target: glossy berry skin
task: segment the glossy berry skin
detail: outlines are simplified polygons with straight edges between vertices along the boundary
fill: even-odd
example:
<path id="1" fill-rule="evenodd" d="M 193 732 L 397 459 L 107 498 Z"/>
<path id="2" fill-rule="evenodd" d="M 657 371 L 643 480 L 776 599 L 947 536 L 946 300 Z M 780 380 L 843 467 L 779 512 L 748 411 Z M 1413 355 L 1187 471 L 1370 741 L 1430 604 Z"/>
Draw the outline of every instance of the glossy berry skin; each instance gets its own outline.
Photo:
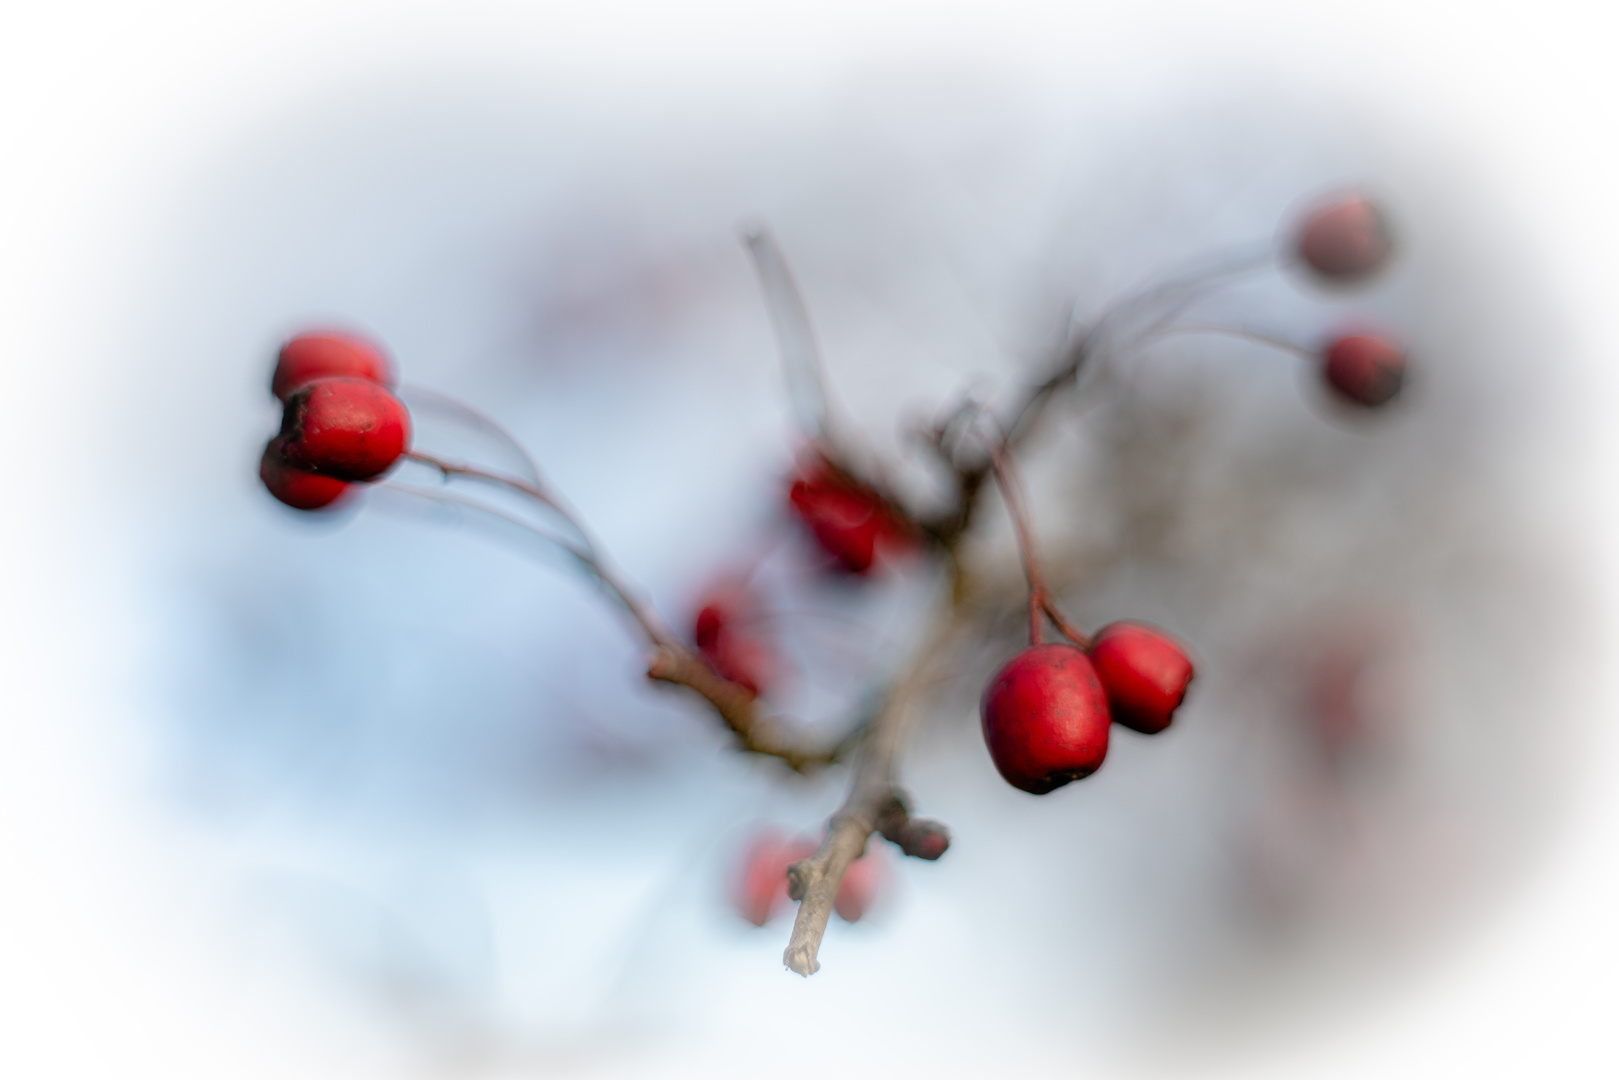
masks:
<path id="1" fill-rule="evenodd" d="M 1338 397 L 1348 403 L 1365 408 L 1373 408 L 1386 404 L 1398 394 L 1403 385 L 1406 368 L 1406 358 L 1400 349 L 1384 339 L 1368 335 L 1346 335 L 1333 340 L 1324 351 L 1322 373 L 1328 385 Z"/>
<path id="2" fill-rule="evenodd" d="M 1169 635 L 1141 623 L 1117 622 L 1100 629 L 1095 636 L 1088 653 L 1106 694 L 1112 720 L 1144 734 L 1156 734 L 1169 726 L 1193 676 L 1193 666 L 1184 649 Z"/>
<path id="3" fill-rule="evenodd" d="M 790 487 L 789 496 L 791 507 L 809 529 L 819 546 L 835 559 L 842 568 L 855 575 L 866 575 L 877 563 L 882 549 L 901 549 L 910 542 L 905 530 L 883 498 L 876 492 L 830 468 L 824 461 L 816 461 L 802 471 Z"/>
<path id="4" fill-rule="evenodd" d="M 1297 240 L 1297 254 L 1316 274 L 1330 282 L 1347 284 L 1366 278 L 1381 269 L 1389 259 L 1392 249 L 1392 237 L 1384 219 L 1375 205 L 1364 196 L 1348 196 L 1317 210 L 1306 218 Z"/>
<path id="5" fill-rule="evenodd" d="M 388 359 L 377 345 L 360 337 L 336 332 L 319 332 L 299 335 L 288 341 L 280 351 L 271 386 L 273 395 L 283 401 L 300 388 L 318 379 L 337 377 L 361 378 L 390 387 L 394 382 L 392 367 Z"/>
<path id="6" fill-rule="evenodd" d="M 317 381 L 298 390 L 287 401 L 281 434 L 286 462 L 298 468 L 343 480 L 356 481 L 371 479 L 392 467 L 409 445 L 410 417 L 403 404 L 383 386 L 366 379 L 334 378 Z"/>
<path id="7" fill-rule="evenodd" d="M 699 612 L 695 620 L 694 640 L 700 654 L 721 676 L 746 688 L 756 695 L 763 693 L 769 685 L 774 666 L 774 653 L 765 643 L 738 626 L 739 618 L 743 613 L 743 598 L 723 595 L 715 595 Z"/>
<path id="8" fill-rule="evenodd" d="M 855 922 L 868 912 L 884 890 L 887 879 L 887 868 L 876 851 L 869 851 L 849 864 L 834 896 L 834 911 L 847 922 Z"/>
<path id="9" fill-rule="evenodd" d="M 1102 764 L 1107 752 L 1110 722 L 1106 695 L 1091 661 L 1081 649 L 1067 644 L 1031 645 L 1008 661 L 989 682 L 980 701 L 984 738 L 997 769 L 1012 786 L 1033 794 L 1044 794 L 1092 773 Z"/>
<path id="10" fill-rule="evenodd" d="M 789 838 L 774 830 L 766 830 L 755 837 L 745 854 L 733 901 L 738 912 L 755 926 L 763 926 L 788 904 L 787 870 L 790 865 L 815 853 L 816 845 L 805 837 Z"/>
<path id="11" fill-rule="evenodd" d="M 281 439 L 275 438 L 268 444 L 261 459 L 260 478 L 271 495 L 286 505 L 299 510 L 316 510 L 329 506 L 344 496 L 350 487 L 347 482 L 330 477 L 308 472 L 288 464 L 283 458 Z"/>

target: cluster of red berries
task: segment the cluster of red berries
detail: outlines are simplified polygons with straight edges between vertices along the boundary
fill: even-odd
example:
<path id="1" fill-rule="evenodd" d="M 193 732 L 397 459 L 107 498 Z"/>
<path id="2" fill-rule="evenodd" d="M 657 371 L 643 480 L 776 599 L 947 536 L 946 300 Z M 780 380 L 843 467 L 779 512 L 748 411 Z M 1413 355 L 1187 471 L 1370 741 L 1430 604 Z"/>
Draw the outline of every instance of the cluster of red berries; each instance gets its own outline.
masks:
<path id="1" fill-rule="evenodd" d="M 1386 266 L 1394 247 L 1388 224 L 1373 202 L 1359 194 L 1334 199 L 1307 215 L 1293 245 L 1298 257 L 1318 278 L 1331 285 L 1352 285 L 1365 280 Z M 1360 333 L 1341 336 L 1330 342 L 1321 355 L 1321 374 L 1332 391 L 1347 404 L 1371 408 L 1386 404 L 1402 389 L 1407 361 L 1401 349 L 1384 337 Z"/>
<path id="2" fill-rule="evenodd" d="M 786 907 L 789 902 L 787 870 L 792 864 L 815 854 L 818 844 L 804 836 L 788 837 L 778 831 L 768 829 L 756 834 L 744 855 L 733 901 L 740 914 L 756 926 L 763 926 Z M 853 861 L 846 870 L 834 899 L 834 911 L 846 921 L 856 922 L 871 908 L 886 887 L 887 869 L 879 854 L 868 852 Z"/>
<path id="3" fill-rule="evenodd" d="M 822 455 L 816 454 L 802 465 L 789 490 L 789 503 L 821 548 L 849 573 L 865 576 L 883 557 L 901 553 L 914 545 L 914 538 L 905 520 L 877 490 L 837 468 Z"/>
<path id="4" fill-rule="evenodd" d="M 378 347 L 360 338 L 338 333 L 310 333 L 293 338 L 281 349 L 270 389 L 285 405 L 281 430 L 266 446 L 260 465 L 260 478 L 273 497 L 294 508 L 307 511 L 327 507 L 341 498 L 353 483 L 372 480 L 392 467 L 408 448 L 411 428 L 408 411 L 390 389 L 394 382 L 390 363 Z"/>
<path id="5" fill-rule="evenodd" d="M 1168 728 L 1193 676 L 1193 667 L 1183 648 L 1164 632 L 1136 622 L 1116 622 L 1101 629 L 1086 649 L 1067 643 L 1033 644 L 1012 658 L 992 677 L 981 699 L 981 720 L 986 743 L 999 773 L 1016 788 L 1041 795 L 1097 771 L 1106 756 L 1112 721 L 1149 735 Z"/>

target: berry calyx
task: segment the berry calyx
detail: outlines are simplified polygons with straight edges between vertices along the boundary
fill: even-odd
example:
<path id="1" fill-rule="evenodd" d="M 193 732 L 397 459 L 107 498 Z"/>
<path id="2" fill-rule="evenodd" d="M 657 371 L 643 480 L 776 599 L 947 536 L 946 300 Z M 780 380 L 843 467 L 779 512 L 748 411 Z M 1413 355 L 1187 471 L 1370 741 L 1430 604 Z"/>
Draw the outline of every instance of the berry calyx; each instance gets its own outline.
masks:
<path id="1" fill-rule="evenodd" d="M 385 388 L 370 380 L 355 378 L 329 378 L 306 385 L 288 398 L 281 433 L 285 461 L 303 470 L 350 481 L 368 480 L 391 468 L 407 448 L 410 432 L 409 414 L 402 402 Z"/>
<path id="2" fill-rule="evenodd" d="M 1347 402 L 1361 407 L 1374 408 L 1385 404 L 1397 395 L 1402 388 L 1407 364 L 1403 351 L 1388 341 L 1377 336 L 1355 334 L 1342 336 L 1331 342 L 1323 352 L 1322 376 L 1338 397 Z"/>
<path id="3" fill-rule="evenodd" d="M 1386 222 L 1376 205 L 1364 196 L 1352 195 L 1319 208 L 1306 218 L 1297 240 L 1297 254 L 1316 274 L 1332 282 L 1348 283 L 1362 279 L 1382 268 L 1392 252 L 1392 238 Z"/>
<path id="4" fill-rule="evenodd" d="M 773 651 L 767 643 L 741 626 L 748 614 L 749 598 L 739 590 L 724 590 L 712 595 L 695 617 L 694 640 L 699 653 L 719 675 L 744 687 L 756 695 L 763 693 L 770 683 L 775 663 Z"/>
<path id="5" fill-rule="evenodd" d="M 289 464 L 284 460 L 282 440 L 278 437 L 268 442 L 261 460 L 259 477 L 271 495 L 284 504 L 298 510 L 317 510 L 328 506 L 344 496 L 350 486 L 346 481 L 305 471 Z"/>
<path id="6" fill-rule="evenodd" d="M 755 837 L 745 854 L 733 901 L 738 912 L 755 926 L 763 926 L 788 904 L 787 869 L 791 864 L 814 854 L 817 848 L 814 842 L 802 837 L 789 838 L 774 830 L 764 830 Z"/>
<path id="7" fill-rule="evenodd" d="M 1175 709 L 1181 704 L 1193 675 L 1193 666 L 1184 649 L 1170 636 L 1150 626 L 1133 622 L 1116 622 L 1097 631 L 1089 650 L 1090 658 L 1105 693 L 1113 721 L 1145 734 L 1155 734 L 1170 726 Z"/>
<path id="8" fill-rule="evenodd" d="M 1109 733 L 1109 712 L 1105 691 L 1087 655 L 1076 646 L 1055 643 L 1031 645 L 1008 661 L 987 684 L 981 702 L 982 729 L 991 757 L 1002 776 L 1013 786 L 1033 794 L 1045 794 L 1095 771 L 1106 757 Z"/>
<path id="9" fill-rule="evenodd" d="M 280 350 L 271 385 L 272 395 L 283 401 L 300 388 L 319 379 L 335 377 L 363 378 L 386 386 L 394 384 L 392 365 L 379 346 L 360 337 L 338 332 L 318 332 L 298 335 L 287 342 Z"/>
<path id="10" fill-rule="evenodd" d="M 818 457 L 798 474 L 789 491 L 790 504 L 820 546 L 846 570 L 855 575 L 866 575 L 877 562 L 879 553 L 883 549 L 902 549 L 909 544 L 909 533 L 893 509 L 879 493 L 835 468 L 823 458 Z"/>

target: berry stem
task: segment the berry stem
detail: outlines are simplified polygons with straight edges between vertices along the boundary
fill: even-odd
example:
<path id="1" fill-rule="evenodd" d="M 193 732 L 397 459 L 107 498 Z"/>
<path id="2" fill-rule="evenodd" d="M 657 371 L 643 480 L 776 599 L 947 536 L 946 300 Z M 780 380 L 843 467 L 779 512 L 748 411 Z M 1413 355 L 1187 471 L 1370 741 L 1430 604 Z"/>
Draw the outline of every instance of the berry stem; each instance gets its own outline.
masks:
<path id="1" fill-rule="evenodd" d="M 653 646 L 662 647 L 678 640 L 652 609 L 642 602 L 605 558 L 579 516 L 560 500 L 537 483 L 473 466 L 454 463 L 417 451 L 409 451 L 405 456 L 411 460 L 435 469 L 446 477 L 462 477 L 505 488 L 528 497 L 561 517 L 581 537 L 581 547 L 563 546 L 578 559 L 627 610 Z"/>
<path id="2" fill-rule="evenodd" d="M 1182 324 L 1154 328 L 1137 343 L 1144 346 L 1154 337 L 1161 337 L 1176 334 L 1212 334 L 1234 337 L 1295 355 L 1307 360 L 1316 358 L 1315 351 L 1288 339 L 1245 327 L 1216 324 Z"/>
<path id="3" fill-rule="evenodd" d="M 1063 615 L 1046 585 L 1037 554 L 1021 481 L 1004 440 L 989 438 L 984 440 L 989 453 L 994 473 L 1013 523 L 1028 586 L 1028 610 L 1030 643 L 1035 646 L 1043 643 L 1042 614 L 1049 617 L 1059 632 L 1080 647 L 1087 647 L 1090 639 Z"/>
<path id="4" fill-rule="evenodd" d="M 397 490 L 479 509 L 527 528 L 553 542 L 579 562 L 627 610 L 654 650 L 646 672 L 650 679 L 682 687 L 703 697 L 747 751 L 778 758 L 796 771 L 808 772 L 844 758 L 855 741 L 849 735 L 829 745 L 823 740 L 811 741 L 798 726 L 772 715 L 759 704 L 753 691 L 723 676 L 683 643 L 620 576 L 574 511 L 539 484 L 494 471 L 443 460 L 415 450 L 407 455 L 411 460 L 439 471 L 445 478 L 465 478 L 517 492 L 559 515 L 580 535 L 579 545 L 563 541 L 509 514 L 475 501 L 400 485 Z"/>

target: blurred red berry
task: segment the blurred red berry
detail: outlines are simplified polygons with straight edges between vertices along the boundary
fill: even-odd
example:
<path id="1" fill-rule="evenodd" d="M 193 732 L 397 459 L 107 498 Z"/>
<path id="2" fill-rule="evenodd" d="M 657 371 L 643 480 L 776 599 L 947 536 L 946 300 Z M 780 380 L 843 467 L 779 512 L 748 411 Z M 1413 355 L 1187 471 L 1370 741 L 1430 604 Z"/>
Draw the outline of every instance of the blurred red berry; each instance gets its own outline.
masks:
<path id="1" fill-rule="evenodd" d="M 362 338 L 338 332 L 320 332 L 300 335 L 289 340 L 280 351 L 272 379 L 272 393 L 283 402 L 299 388 L 318 379 L 337 377 L 360 378 L 391 386 L 394 380 L 391 364 L 378 345 Z"/>
<path id="2" fill-rule="evenodd" d="M 1306 218 L 1298 237 L 1297 250 L 1301 259 L 1321 277 L 1338 282 L 1351 282 L 1371 275 L 1386 263 L 1392 250 L 1392 239 L 1385 220 L 1375 205 L 1364 196 L 1352 195 L 1318 209 Z"/>
<path id="3" fill-rule="evenodd" d="M 981 701 L 982 728 L 990 754 L 1001 775 L 1013 786 L 1034 794 L 1044 794 L 1095 771 L 1106 757 L 1109 733 L 1109 712 L 1105 692 L 1089 659 L 1081 649 L 1064 643 L 1029 646 L 1006 663 L 988 683 Z"/>
<path id="4" fill-rule="evenodd" d="M 367 480 L 389 469 L 407 449 L 410 431 L 409 413 L 404 406 L 389 390 L 369 380 L 353 378 L 330 378 L 308 384 L 288 398 L 281 434 L 286 462 L 305 470 L 349 481 Z"/>
<path id="5" fill-rule="evenodd" d="M 735 906 L 741 915 L 756 926 L 762 926 L 788 904 L 787 869 L 791 864 L 814 854 L 817 848 L 814 842 L 802 837 L 789 838 L 775 830 L 764 830 L 755 836 L 745 853 L 734 899 Z"/>
<path id="6" fill-rule="evenodd" d="M 261 459 L 260 478 L 269 492 L 282 503 L 299 510 L 315 510 L 329 506 L 345 494 L 350 485 L 345 481 L 301 470 L 287 463 L 282 456 L 282 440 L 278 437 L 268 444 Z"/>
<path id="7" fill-rule="evenodd" d="M 1098 630 L 1088 653 L 1106 696 L 1113 721 L 1137 731 L 1152 735 L 1168 728 L 1193 676 L 1193 666 L 1182 647 L 1165 633 L 1140 623 L 1116 622 Z"/>
<path id="8" fill-rule="evenodd" d="M 742 589 L 723 589 L 712 594 L 695 619 L 694 640 L 700 654 L 719 675 L 745 687 L 757 695 L 763 693 L 770 684 L 775 664 L 774 652 L 768 643 L 743 625 L 750 615 L 751 599 Z"/>
<path id="9" fill-rule="evenodd" d="M 851 862 L 845 872 L 834 898 L 834 910 L 844 921 L 857 922 L 881 896 L 887 881 L 887 869 L 878 850 L 870 850 L 865 854 Z"/>
<path id="10" fill-rule="evenodd" d="M 1378 337 L 1367 335 L 1348 335 L 1337 338 L 1328 345 L 1323 354 L 1323 375 L 1332 390 L 1342 399 L 1355 405 L 1369 408 L 1383 405 L 1398 394 L 1404 382 L 1406 359 L 1402 351 L 1390 342 Z"/>
<path id="11" fill-rule="evenodd" d="M 881 494 L 836 470 L 819 458 L 801 471 L 792 484 L 789 495 L 791 505 L 821 547 L 851 573 L 862 576 L 871 570 L 882 548 L 900 550 L 909 544 L 909 533 Z"/>

